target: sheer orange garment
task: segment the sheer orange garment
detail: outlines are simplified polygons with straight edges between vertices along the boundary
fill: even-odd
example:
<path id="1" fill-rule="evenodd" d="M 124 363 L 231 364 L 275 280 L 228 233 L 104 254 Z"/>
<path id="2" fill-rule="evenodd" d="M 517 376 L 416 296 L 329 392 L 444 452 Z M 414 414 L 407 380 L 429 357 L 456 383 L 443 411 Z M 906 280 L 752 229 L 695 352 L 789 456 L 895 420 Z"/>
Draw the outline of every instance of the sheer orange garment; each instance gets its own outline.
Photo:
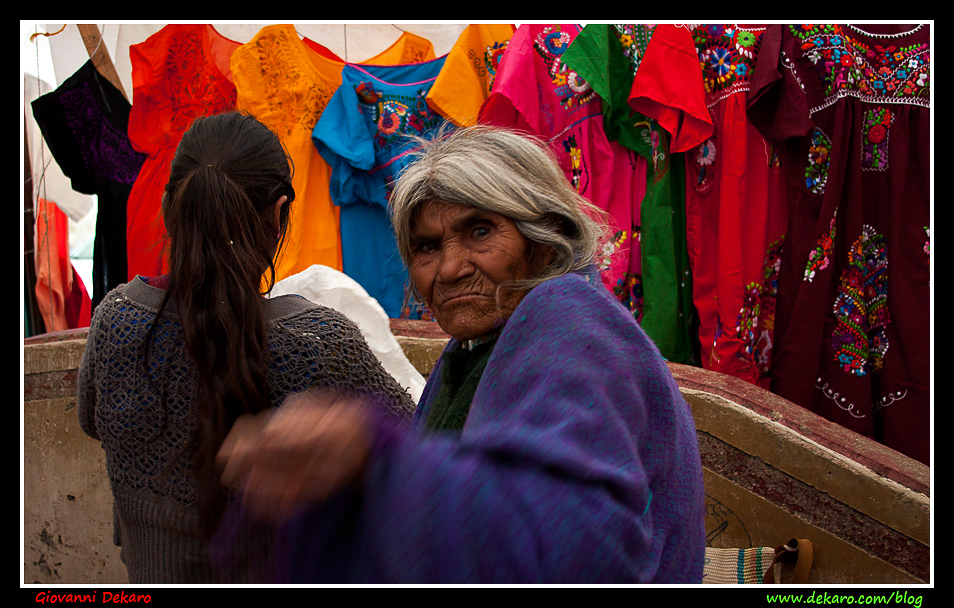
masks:
<path id="1" fill-rule="evenodd" d="M 477 123 L 480 109 L 490 92 L 500 60 L 515 30 L 512 24 L 470 24 L 465 28 L 448 54 L 442 69 L 426 98 L 429 106 L 436 112 L 458 126 L 471 126 Z"/>
<path id="2" fill-rule="evenodd" d="M 89 326 L 91 315 L 91 300 L 81 278 L 75 271 L 69 258 L 69 242 L 67 217 L 53 202 L 37 197 L 36 206 L 35 245 L 34 261 L 37 274 L 35 293 L 46 331 L 52 332 Z"/>
<path id="3" fill-rule="evenodd" d="M 342 82 L 341 71 L 346 63 L 324 46 L 299 36 L 292 24 L 277 24 L 264 27 L 246 44 L 241 46 L 232 57 L 231 68 L 237 92 L 237 108 L 253 115 L 276 132 L 282 139 L 294 163 L 293 186 L 297 195 L 291 209 L 286 243 L 276 259 L 276 280 L 280 280 L 318 264 L 342 270 L 338 211 L 330 195 L 330 167 L 312 143 L 311 134 L 326 105 Z M 384 65 L 419 62 L 435 58 L 432 44 L 422 37 L 405 32 L 395 43 L 379 54 L 361 63 Z"/>
<path id="4" fill-rule="evenodd" d="M 166 234 L 161 215 L 161 198 L 168 179 L 171 162 L 182 136 L 196 117 L 232 110 L 235 105 L 235 89 L 229 73 L 230 56 L 240 43 L 224 37 L 209 24 L 169 24 L 141 43 L 130 46 L 133 88 L 133 100 L 128 123 L 128 132 L 133 148 L 148 155 L 127 200 L 127 275 L 130 280 L 137 275 L 154 276 L 165 273 L 167 268 L 163 247 Z"/>

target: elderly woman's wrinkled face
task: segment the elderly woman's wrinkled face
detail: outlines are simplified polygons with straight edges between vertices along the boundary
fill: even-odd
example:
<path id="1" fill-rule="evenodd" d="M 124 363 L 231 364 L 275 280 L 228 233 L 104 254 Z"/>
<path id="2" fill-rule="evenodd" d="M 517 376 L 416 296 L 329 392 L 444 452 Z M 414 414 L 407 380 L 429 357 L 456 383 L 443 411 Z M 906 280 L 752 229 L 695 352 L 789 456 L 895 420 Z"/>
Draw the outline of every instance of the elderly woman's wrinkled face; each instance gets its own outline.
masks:
<path id="1" fill-rule="evenodd" d="M 498 285 L 507 280 L 532 278 L 531 243 L 518 230 L 513 221 L 501 215 L 455 204 L 433 201 L 423 205 L 411 226 L 411 257 L 409 265 L 410 277 L 443 330 L 458 340 L 470 340 L 487 334 L 503 319 L 508 318 L 525 294 L 505 289 L 501 291 L 499 308 L 496 297 Z"/>

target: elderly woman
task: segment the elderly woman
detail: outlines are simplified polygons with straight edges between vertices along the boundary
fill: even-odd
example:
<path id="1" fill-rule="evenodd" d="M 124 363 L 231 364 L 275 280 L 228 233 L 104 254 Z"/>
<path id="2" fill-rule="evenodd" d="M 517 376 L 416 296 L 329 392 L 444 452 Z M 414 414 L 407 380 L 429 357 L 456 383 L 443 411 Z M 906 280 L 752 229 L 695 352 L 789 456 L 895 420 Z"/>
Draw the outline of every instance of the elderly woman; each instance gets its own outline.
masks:
<path id="1" fill-rule="evenodd" d="M 601 286 L 593 265 L 601 230 L 591 217 L 598 214 L 571 187 L 541 143 L 504 130 L 474 126 L 427 143 L 421 155 L 399 178 L 390 199 L 397 242 L 413 283 L 443 329 L 452 337 L 427 383 L 410 429 L 398 427 L 327 395 L 306 397 L 268 421 L 254 421 L 236 430 L 221 455 L 228 481 L 245 489 L 245 506 L 272 518 L 293 515 L 289 528 L 292 550 L 291 582 L 410 583 L 700 583 L 705 543 L 701 465 L 692 417 L 662 357 L 629 313 Z"/>

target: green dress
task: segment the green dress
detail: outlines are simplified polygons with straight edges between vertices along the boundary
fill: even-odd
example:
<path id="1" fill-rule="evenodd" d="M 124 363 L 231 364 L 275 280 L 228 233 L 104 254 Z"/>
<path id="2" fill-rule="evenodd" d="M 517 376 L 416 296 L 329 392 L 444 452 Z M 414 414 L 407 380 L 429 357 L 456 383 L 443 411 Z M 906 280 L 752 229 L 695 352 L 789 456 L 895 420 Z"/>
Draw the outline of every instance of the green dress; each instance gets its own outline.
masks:
<path id="1" fill-rule="evenodd" d="M 692 299 L 692 285 L 685 231 L 685 175 L 683 154 L 670 154 L 670 135 L 657 121 L 631 109 L 628 100 L 636 72 L 653 34 L 654 26 L 591 24 L 583 29 L 563 55 L 564 62 L 585 79 L 602 98 L 604 126 L 607 135 L 648 160 L 646 195 L 639 205 L 642 297 L 643 301 L 640 324 L 668 361 L 693 364 L 697 361 L 695 317 Z"/>

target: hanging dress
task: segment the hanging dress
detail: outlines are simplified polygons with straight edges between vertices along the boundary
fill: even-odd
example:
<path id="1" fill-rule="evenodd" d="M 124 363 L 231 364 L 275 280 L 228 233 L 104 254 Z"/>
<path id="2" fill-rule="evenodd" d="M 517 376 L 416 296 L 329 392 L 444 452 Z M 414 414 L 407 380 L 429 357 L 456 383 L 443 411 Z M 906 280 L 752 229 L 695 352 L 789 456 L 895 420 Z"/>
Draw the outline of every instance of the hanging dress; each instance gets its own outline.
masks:
<path id="1" fill-rule="evenodd" d="M 638 162 L 637 156 L 617 142 L 609 140 L 604 129 L 600 97 L 588 83 L 562 61 L 562 56 L 582 29 L 578 24 L 524 24 L 516 29 L 501 59 L 492 90 L 480 113 L 479 122 L 525 131 L 544 140 L 549 146 L 570 183 L 578 193 L 608 215 L 609 233 L 600 251 L 598 264 L 603 285 L 620 299 L 634 306 L 627 281 L 634 274 L 638 274 L 639 246 L 633 227 L 639 224 L 638 203 L 644 195 L 646 182 L 645 165 Z M 633 309 L 633 313 L 638 319 L 639 309 Z"/>
<path id="2" fill-rule="evenodd" d="M 694 26 L 692 33 L 705 86 L 706 104 L 715 127 L 712 135 L 686 155 L 686 235 L 693 276 L 693 295 L 699 319 L 701 363 L 707 369 L 732 375 L 767 389 L 774 335 L 774 318 L 779 257 L 783 246 L 787 214 L 785 187 L 776 147 L 766 141 L 746 116 L 746 99 L 758 57 L 764 28 L 719 24 Z"/>
<path id="3" fill-rule="evenodd" d="M 928 464 L 930 445 L 931 298 L 929 260 L 931 208 L 930 33 L 928 25 L 865 24 L 861 25 L 772 25 L 765 32 L 749 99 L 748 116 L 768 140 L 783 142 L 790 211 L 786 240 L 779 271 L 775 339 L 770 390 L 823 416 Z"/>
<path id="4" fill-rule="evenodd" d="M 392 182 L 408 162 L 407 152 L 414 145 L 404 136 L 408 134 L 425 137 L 439 129 L 447 121 L 427 106 L 426 97 L 444 62 L 446 55 L 429 61 L 393 66 L 346 64 L 342 72 L 342 83 L 329 102 L 312 132 L 312 142 L 331 168 L 330 196 L 339 209 L 342 252 L 343 272 L 358 282 L 384 309 L 390 318 L 419 318 L 428 316 L 421 303 L 410 299 L 407 270 L 398 252 L 387 210 L 387 203 Z"/>
<path id="5" fill-rule="evenodd" d="M 313 264 L 324 265 L 342 271 L 342 259 L 339 215 L 330 193 L 330 167 L 317 151 L 311 139 L 312 131 L 342 81 L 341 75 L 345 62 L 323 45 L 300 36 L 292 24 L 277 24 L 264 27 L 247 43 L 239 48 L 232 57 L 231 68 L 237 91 L 237 108 L 252 114 L 280 136 L 289 152 L 294 165 L 292 184 L 297 196 L 291 207 L 289 226 L 283 248 L 275 259 L 277 281 L 305 270 Z M 423 60 L 434 56 L 431 43 L 425 39 L 405 32 L 393 45 L 367 62 L 389 64 Z"/>
<path id="6" fill-rule="evenodd" d="M 161 200 L 169 175 L 172 159 L 182 136 L 196 117 L 235 110 L 235 88 L 229 72 L 229 59 L 239 43 L 224 37 L 209 24 L 168 24 L 143 42 L 129 47 L 132 70 L 133 97 L 129 120 L 129 136 L 134 148 L 145 154 L 146 158 L 129 196 L 127 208 L 127 275 L 130 280 L 137 275 L 156 276 L 166 273 L 168 267 L 164 252 L 166 232 L 161 215 Z"/>
<path id="7" fill-rule="evenodd" d="M 93 255 L 91 309 L 95 308 L 109 290 L 127 281 L 127 258 L 126 233 L 127 203 L 131 189 L 146 159 L 145 155 L 133 149 L 127 131 L 131 106 L 120 90 L 101 75 L 89 60 L 55 90 L 32 101 L 33 115 L 53 156 L 76 191 L 98 196 Z"/>
<path id="8" fill-rule="evenodd" d="M 586 26 L 564 55 L 564 61 L 590 84 L 602 98 L 605 129 L 609 138 L 638 154 L 637 162 L 644 166 L 647 174 L 644 198 L 634 201 L 632 237 L 639 242 L 639 259 L 633 258 L 623 284 L 619 282 L 614 290 L 619 298 L 629 305 L 643 328 L 668 360 L 681 363 L 693 363 L 695 359 L 693 309 L 691 299 L 691 279 L 684 240 L 681 181 L 681 167 L 673 165 L 669 149 L 669 135 L 657 121 L 632 109 L 629 104 L 635 77 L 646 54 L 657 26 L 638 24 L 592 24 Z"/>
<path id="9" fill-rule="evenodd" d="M 433 110 L 458 126 L 471 126 L 477 123 L 480 109 L 492 89 L 501 58 L 514 32 L 514 26 L 507 24 L 470 24 L 463 30 L 447 56 L 443 67 L 427 97 L 427 102 Z"/>
<path id="10" fill-rule="evenodd" d="M 45 333 L 89 326 L 91 317 L 91 300 L 80 276 L 72 265 L 69 254 L 69 237 L 68 216 L 53 202 L 37 197 L 35 205 L 34 254 L 34 263 L 36 270 L 36 279 L 34 290 L 38 307 L 42 316 Z"/>

